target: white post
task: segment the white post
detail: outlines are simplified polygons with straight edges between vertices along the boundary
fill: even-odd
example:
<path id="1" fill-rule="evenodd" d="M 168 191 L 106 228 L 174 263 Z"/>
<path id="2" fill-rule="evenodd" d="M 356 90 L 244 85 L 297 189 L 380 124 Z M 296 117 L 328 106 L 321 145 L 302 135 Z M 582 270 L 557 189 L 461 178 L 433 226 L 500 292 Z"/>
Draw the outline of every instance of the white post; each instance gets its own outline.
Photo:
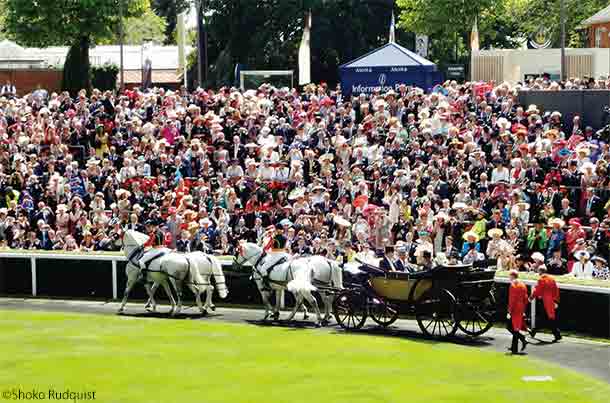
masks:
<path id="1" fill-rule="evenodd" d="M 533 299 L 530 305 L 531 305 L 531 328 L 532 330 L 536 328 L 536 305 L 537 299 Z"/>
<path id="2" fill-rule="evenodd" d="M 36 266 L 36 260 L 35 256 L 30 258 L 31 266 L 31 280 L 32 296 L 37 296 L 37 287 Z"/>
<path id="3" fill-rule="evenodd" d="M 116 260 L 112 260 L 112 286 L 113 298 L 115 301 L 118 297 L 117 273 L 117 262 Z"/>
<path id="4" fill-rule="evenodd" d="M 286 291 L 283 290 L 279 291 L 280 305 L 280 309 L 284 309 L 285 307 L 285 292 Z"/>

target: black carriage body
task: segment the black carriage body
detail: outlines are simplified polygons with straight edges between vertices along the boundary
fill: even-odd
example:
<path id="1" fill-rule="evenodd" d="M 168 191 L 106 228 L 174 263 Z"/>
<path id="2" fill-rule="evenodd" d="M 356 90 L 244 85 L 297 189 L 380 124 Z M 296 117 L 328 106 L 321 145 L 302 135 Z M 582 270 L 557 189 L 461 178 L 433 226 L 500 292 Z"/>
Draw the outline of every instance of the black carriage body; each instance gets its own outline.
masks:
<path id="1" fill-rule="evenodd" d="M 349 323 L 343 323 L 338 317 L 337 319 L 344 328 L 352 330 L 363 326 L 368 315 L 381 326 L 388 326 L 394 322 L 400 314 L 415 314 L 422 331 L 432 336 L 451 336 L 458 328 L 470 336 L 479 336 L 491 328 L 493 315 L 495 314 L 495 301 L 492 290 L 495 276 L 495 260 L 488 260 L 471 265 L 439 266 L 431 270 L 415 273 L 385 272 L 371 266 L 362 266 L 363 274 L 346 276 L 347 289 L 338 295 L 336 307 L 349 318 Z"/>

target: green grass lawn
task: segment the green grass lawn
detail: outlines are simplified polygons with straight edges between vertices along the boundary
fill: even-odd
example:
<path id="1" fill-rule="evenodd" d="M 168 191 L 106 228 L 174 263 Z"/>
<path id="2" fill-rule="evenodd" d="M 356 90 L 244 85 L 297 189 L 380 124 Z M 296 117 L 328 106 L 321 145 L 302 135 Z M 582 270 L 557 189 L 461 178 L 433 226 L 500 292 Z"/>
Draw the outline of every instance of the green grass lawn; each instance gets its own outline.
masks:
<path id="1" fill-rule="evenodd" d="M 277 328 L 187 320 L 170 320 L 73 314 L 0 311 L 0 392 L 13 387 L 81 391 L 96 391 L 96 402 L 162 403 L 221 402 L 321 402 L 325 403 L 394 402 L 458 402 L 462 403 L 513 402 L 581 402 L 585 403 L 608 402 L 610 387 L 602 382 L 526 357 L 517 357 L 445 343 L 424 342 L 398 338 L 357 335 L 339 335 L 313 330 Z M 551 375 L 551 382 L 524 382 L 522 376 Z"/>

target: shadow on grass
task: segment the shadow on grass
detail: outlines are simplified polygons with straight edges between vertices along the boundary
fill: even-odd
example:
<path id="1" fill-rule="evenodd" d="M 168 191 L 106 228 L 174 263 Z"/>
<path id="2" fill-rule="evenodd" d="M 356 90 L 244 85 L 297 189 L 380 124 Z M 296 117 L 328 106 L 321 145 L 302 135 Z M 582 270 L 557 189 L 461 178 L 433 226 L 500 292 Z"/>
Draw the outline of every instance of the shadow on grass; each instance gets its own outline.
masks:
<path id="1" fill-rule="evenodd" d="M 321 328 L 338 335 L 345 334 L 363 336 L 370 336 L 400 338 L 407 339 L 428 344 L 449 343 L 471 347 L 475 347 L 482 348 L 491 346 L 493 339 L 490 337 L 483 336 L 475 338 L 467 336 L 458 335 L 445 339 L 436 339 L 428 336 L 418 331 L 395 327 L 385 328 L 379 326 L 373 327 L 368 327 L 355 331 L 344 331 L 335 321 Z M 245 320 L 246 323 L 257 326 L 266 327 L 277 327 L 285 330 L 316 329 L 314 321 L 296 321 L 274 320 Z"/>
<path id="2" fill-rule="evenodd" d="M 349 332 L 339 328 L 335 333 L 340 334 L 344 334 L 361 335 L 382 337 L 401 338 L 407 339 L 428 344 L 449 343 L 471 347 L 485 348 L 492 345 L 493 338 L 484 336 L 474 337 L 458 334 L 448 338 L 438 339 L 428 336 L 416 330 L 394 327 L 385 328 L 380 326 L 369 326 L 357 331 Z"/>
<path id="3" fill-rule="evenodd" d="M 137 318 L 144 318 L 167 319 L 175 320 L 194 319 L 199 319 L 220 317 L 223 315 L 212 313 L 186 313 L 182 312 L 173 316 L 168 313 L 170 312 L 132 312 L 128 313 L 117 314 L 121 316 Z"/>

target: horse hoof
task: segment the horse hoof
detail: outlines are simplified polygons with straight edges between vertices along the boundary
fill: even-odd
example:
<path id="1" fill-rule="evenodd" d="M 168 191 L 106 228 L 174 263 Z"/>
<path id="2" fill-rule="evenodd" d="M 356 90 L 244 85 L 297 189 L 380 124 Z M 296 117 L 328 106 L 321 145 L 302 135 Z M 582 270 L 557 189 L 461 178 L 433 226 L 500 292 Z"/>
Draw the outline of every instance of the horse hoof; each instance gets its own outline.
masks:
<path id="1" fill-rule="evenodd" d="M 206 309 L 202 309 L 201 312 L 201 313 L 203 316 L 207 316 L 208 315 L 208 311 Z"/>
<path id="2" fill-rule="evenodd" d="M 280 316 L 280 314 L 281 313 L 278 312 L 274 313 L 273 318 L 275 321 L 279 320 Z"/>
<path id="3" fill-rule="evenodd" d="M 330 323 L 330 321 L 326 319 L 325 319 L 321 321 L 321 325 L 324 326 L 328 326 Z"/>
<path id="4" fill-rule="evenodd" d="M 153 312 L 156 310 L 152 308 L 153 307 L 147 306 L 146 305 L 145 310 L 148 312 Z"/>
<path id="5" fill-rule="evenodd" d="M 303 318 L 303 320 L 308 320 L 309 316 L 310 315 L 304 315 Z"/>
<path id="6" fill-rule="evenodd" d="M 316 322 L 315 325 L 316 328 L 320 328 L 322 327 L 322 323 L 320 322 Z"/>
<path id="7" fill-rule="evenodd" d="M 216 311 L 216 306 L 212 306 L 209 308 L 213 311 Z"/>
<path id="8" fill-rule="evenodd" d="M 117 312 L 118 315 L 123 315 L 124 313 L 124 309 L 119 309 Z"/>

